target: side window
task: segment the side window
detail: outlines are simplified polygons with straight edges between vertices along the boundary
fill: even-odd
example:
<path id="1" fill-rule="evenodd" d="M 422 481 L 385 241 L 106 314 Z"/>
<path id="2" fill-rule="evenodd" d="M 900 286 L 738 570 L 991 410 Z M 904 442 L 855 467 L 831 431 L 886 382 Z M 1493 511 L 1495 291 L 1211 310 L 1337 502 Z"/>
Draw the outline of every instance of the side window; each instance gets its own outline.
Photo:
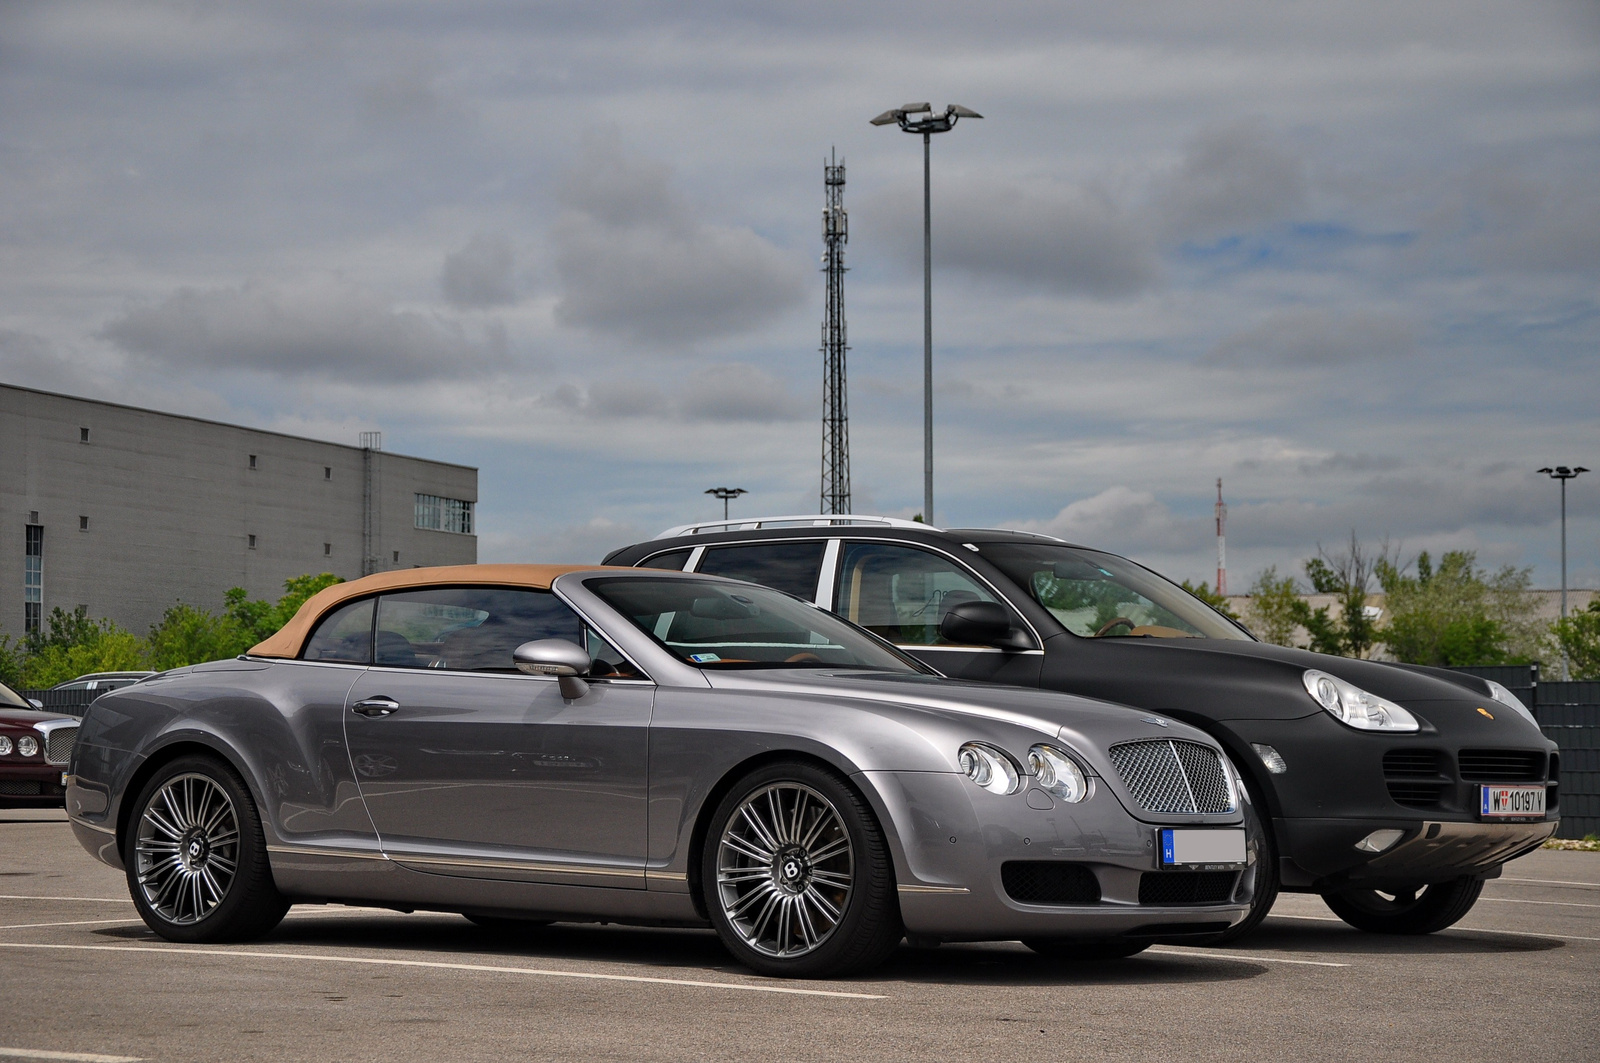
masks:
<path id="1" fill-rule="evenodd" d="M 811 601 L 815 600 L 825 544 L 821 541 L 777 541 L 758 544 L 706 548 L 696 571 L 700 573 L 739 579 L 767 586 Z"/>
<path id="2" fill-rule="evenodd" d="M 368 599 L 346 605 L 327 615 L 316 627 L 307 642 L 302 655 L 303 659 L 368 665 L 371 657 L 372 639 L 373 599 Z"/>
<path id="3" fill-rule="evenodd" d="M 638 567 L 681 571 L 692 551 L 688 550 L 679 550 L 655 556 L 641 563 Z"/>
<path id="4" fill-rule="evenodd" d="M 462 587 L 416 590 L 384 595 L 379 600 L 375 638 L 375 663 L 384 666 L 503 672 L 516 672 L 512 656 L 515 647 L 530 640 L 557 638 L 584 645 L 583 625 L 575 613 L 550 592 L 490 587 Z"/>
<path id="5" fill-rule="evenodd" d="M 840 578 L 836 613 L 898 645 L 950 645 L 939 635 L 939 625 L 948 609 L 967 601 L 996 601 L 995 597 L 964 569 L 940 555 L 910 547 L 869 543 L 845 543 L 841 553 Z"/>
<path id="6" fill-rule="evenodd" d="M 591 678 L 605 679 L 630 678 L 643 678 L 640 672 L 613 646 L 605 638 L 592 628 L 585 626 L 584 632 L 586 645 L 591 657 Z"/>

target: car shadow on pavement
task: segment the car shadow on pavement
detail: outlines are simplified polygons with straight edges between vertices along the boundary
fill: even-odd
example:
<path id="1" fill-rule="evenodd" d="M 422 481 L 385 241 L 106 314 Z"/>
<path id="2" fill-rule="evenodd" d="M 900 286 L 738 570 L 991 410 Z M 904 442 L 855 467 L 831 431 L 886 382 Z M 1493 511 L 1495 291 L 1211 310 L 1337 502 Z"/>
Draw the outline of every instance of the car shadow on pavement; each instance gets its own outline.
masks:
<path id="1" fill-rule="evenodd" d="M 703 977 L 709 973 L 750 976 L 750 971 L 733 961 L 710 930 L 632 927 L 594 924 L 558 924 L 513 932 L 478 927 L 455 916 L 432 914 L 341 913 L 336 910 L 301 909 L 254 946 L 288 946 L 404 952 L 406 957 L 465 963 L 492 963 L 505 960 L 627 964 L 648 969 L 660 977 Z M 1081 963 L 1047 959 L 1014 942 L 950 944 L 935 948 L 902 946 L 882 965 L 848 982 L 974 985 L 1161 985 L 1245 980 L 1264 974 L 1266 966 L 1221 952 L 1199 956 L 1147 952 L 1128 959 Z M 156 941 L 156 937 L 142 924 L 91 931 L 101 937 Z"/>
<path id="2" fill-rule="evenodd" d="M 1390 935 L 1366 933 L 1339 923 L 1270 918 L 1236 945 L 1217 948 L 1217 952 L 1225 954 L 1233 947 L 1241 951 L 1257 950 L 1318 955 L 1450 955 L 1536 952 L 1566 947 L 1557 936 L 1538 936 L 1523 932 L 1451 929 L 1428 935 Z"/>

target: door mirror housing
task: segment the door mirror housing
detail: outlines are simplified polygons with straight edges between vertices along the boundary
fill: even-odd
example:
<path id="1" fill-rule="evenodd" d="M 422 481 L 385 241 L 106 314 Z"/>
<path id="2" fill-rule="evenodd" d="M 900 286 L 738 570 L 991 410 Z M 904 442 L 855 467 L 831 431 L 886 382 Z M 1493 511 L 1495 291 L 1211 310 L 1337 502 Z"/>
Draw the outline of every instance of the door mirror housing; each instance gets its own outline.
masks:
<path id="1" fill-rule="evenodd" d="M 562 639 L 541 639 L 520 644 L 513 652 L 513 660 L 518 670 L 526 674 L 558 677 L 561 694 L 566 700 L 576 700 L 588 692 L 588 685 L 582 677 L 590 674 L 591 660 L 588 651 L 575 643 Z"/>
<path id="2" fill-rule="evenodd" d="M 1023 638 L 1014 633 L 1009 613 L 1005 607 L 996 602 L 968 601 L 952 606 L 940 622 L 939 629 L 940 635 L 949 642 L 961 644 L 991 646 L 1014 650 L 1026 648 Z"/>

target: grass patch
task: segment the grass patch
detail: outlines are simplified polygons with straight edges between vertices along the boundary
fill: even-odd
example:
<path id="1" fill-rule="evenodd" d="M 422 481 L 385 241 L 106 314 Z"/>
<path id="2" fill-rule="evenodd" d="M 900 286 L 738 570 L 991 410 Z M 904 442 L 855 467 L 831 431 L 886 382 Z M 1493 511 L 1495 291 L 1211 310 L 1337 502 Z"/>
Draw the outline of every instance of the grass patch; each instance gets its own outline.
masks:
<path id="1" fill-rule="evenodd" d="M 1580 851 L 1600 851 L 1600 840 L 1593 833 L 1582 839 L 1568 839 L 1552 838 L 1547 840 L 1542 847 L 1546 849 Z"/>

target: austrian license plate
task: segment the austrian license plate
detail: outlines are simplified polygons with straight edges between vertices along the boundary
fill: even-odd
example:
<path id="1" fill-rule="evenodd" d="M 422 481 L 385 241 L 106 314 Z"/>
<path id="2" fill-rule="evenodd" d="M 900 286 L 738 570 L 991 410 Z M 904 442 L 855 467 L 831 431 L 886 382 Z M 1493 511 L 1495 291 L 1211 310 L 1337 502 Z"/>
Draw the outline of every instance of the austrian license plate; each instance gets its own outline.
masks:
<path id="1" fill-rule="evenodd" d="M 1162 867 L 1179 867 L 1238 866 L 1246 863 L 1246 842 L 1244 829 L 1182 829 L 1168 828 L 1160 830 L 1161 862 Z"/>
<path id="2" fill-rule="evenodd" d="M 1480 815 L 1484 817 L 1543 817 L 1546 810 L 1546 790 L 1544 786 L 1501 786 L 1483 785 L 1481 789 Z"/>

